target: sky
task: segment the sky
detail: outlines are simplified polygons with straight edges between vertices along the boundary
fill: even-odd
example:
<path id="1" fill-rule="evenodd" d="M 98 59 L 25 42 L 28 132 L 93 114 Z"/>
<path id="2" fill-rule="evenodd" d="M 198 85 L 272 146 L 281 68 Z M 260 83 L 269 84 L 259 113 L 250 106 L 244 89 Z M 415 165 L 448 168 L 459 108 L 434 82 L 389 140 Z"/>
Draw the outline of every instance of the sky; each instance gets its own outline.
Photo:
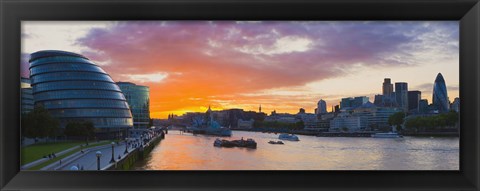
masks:
<path id="1" fill-rule="evenodd" d="M 215 110 L 236 108 L 257 111 L 260 104 L 263 112 L 269 113 L 275 109 L 278 113 L 297 113 L 300 108 L 305 108 L 308 113 L 313 113 L 318 101 L 322 99 L 326 101 L 328 111 L 344 97 L 368 96 L 373 103 L 375 94 L 381 94 L 383 78 L 391 78 L 392 82 L 408 82 L 408 90 L 418 90 L 422 92 L 422 99 L 432 100 L 433 83 L 438 73 L 442 73 L 445 80 L 450 101 L 459 96 L 459 23 L 455 21 L 120 21 L 22 21 L 22 59 L 21 68 L 22 76 L 28 77 L 28 60 L 31 53 L 42 50 L 62 50 L 82 54 L 100 66 L 116 81 L 127 81 L 150 87 L 150 109 L 152 118 L 165 118 L 170 114 L 180 115 L 186 112 L 203 112 L 210 106 Z"/>

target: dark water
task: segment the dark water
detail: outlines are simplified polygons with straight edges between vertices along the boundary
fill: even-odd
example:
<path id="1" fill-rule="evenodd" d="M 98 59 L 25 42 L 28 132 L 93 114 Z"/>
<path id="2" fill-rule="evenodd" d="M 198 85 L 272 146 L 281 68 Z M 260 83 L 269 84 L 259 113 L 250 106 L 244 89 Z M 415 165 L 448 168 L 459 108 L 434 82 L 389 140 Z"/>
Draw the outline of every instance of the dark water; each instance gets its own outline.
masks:
<path id="1" fill-rule="evenodd" d="M 227 139 L 253 138 L 257 143 L 257 149 L 237 148 L 222 148 L 214 147 L 213 143 L 216 137 L 202 135 L 182 134 L 178 131 L 169 131 L 164 140 L 160 143 L 156 147 L 145 160 L 136 164 L 135 170 L 459 170 L 459 138 L 443 137 L 407 137 L 396 139 L 375 138 L 321 137 L 299 135 L 300 142 L 283 141 L 285 145 L 277 145 L 267 144 L 271 140 L 277 140 L 279 135 L 255 132 L 234 131 L 232 137 Z"/>

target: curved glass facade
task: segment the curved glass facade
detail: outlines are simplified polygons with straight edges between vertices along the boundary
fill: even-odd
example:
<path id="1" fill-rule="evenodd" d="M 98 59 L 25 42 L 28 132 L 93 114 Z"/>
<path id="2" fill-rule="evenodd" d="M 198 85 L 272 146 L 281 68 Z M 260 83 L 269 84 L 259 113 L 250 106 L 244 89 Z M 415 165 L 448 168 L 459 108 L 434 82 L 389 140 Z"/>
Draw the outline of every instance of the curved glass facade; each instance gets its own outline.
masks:
<path id="1" fill-rule="evenodd" d="M 445 80 L 444 79 L 441 73 L 439 73 L 436 78 L 434 83 L 433 90 L 433 99 L 432 97 L 434 107 L 440 112 L 448 112 L 449 110 L 449 102 L 448 97 Z"/>
<path id="2" fill-rule="evenodd" d="M 150 113 L 149 110 L 149 87 L 137 85 L 133 83 L 127 82 L 116 82 L 124 94 L 130 107 L 133 118 L 134 124 L 134 128 L 149 128 Z"/>
<path id="3" fill-rule="evenodd" d="M 93 122 L 96 128 L 128 128 L 133 126 L 133 121 L 131 111 L 124 95 L 118 86 L 105 71 L 82 55 L 61 51 L 50 51 L 41 51 L 31 54 L 30 63 L 30 69 L 31 83 L 35 105 L 41 105 L 46 109 L 55 117 L 59 119 L 62 127 L 71 121 L 81 120 L 85 120 Z"/>

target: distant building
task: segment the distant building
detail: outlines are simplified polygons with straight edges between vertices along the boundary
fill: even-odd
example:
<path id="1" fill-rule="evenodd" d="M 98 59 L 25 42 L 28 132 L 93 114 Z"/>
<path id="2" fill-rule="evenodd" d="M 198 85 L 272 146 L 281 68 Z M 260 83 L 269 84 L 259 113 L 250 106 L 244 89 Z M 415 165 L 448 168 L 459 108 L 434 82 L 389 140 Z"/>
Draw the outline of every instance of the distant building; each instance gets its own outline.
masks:
<path id="1" fill-rule="evenodd" d="M 31 112 L 34 108 L 34 102 L 30 79 L 22 77 L 21 80 L 21 113 L 24 114 Z"/>
<path id="2" fill-rule="evenodd" d="M 297 117 L 298 118 L 304 123 L 304 128 L 318 128 L 318 118 L 316 114 L 304 113 L 302 114 L 298 114 Z"/>
<path id="3" fill-rule="evenodd" d="M 367 103 L 353 110 L 353 116 L 358 116 L 367 118 L 368 123 L 367 127 L 368 130 L 372 130 L 376 128 L 389 127 L 388 120 L 391 115 L 400 111 L 398 108 L 388 107 L 378 107 L 370 102 L 367 102 Z"/>
<path id="4" fill-rule="evenodd" d="M 315 113 L 318 115 L 318 114 L 322 114 L 327 113 L 326 107 L 326 103 L 325 101 L 321 99 L 322 100 L 319 100 L 317 104 L 317 108 Z"/>
<path id="5" fill-rule="evenodd" d="M 300 121 L 301 120 L 294 115 L 286 113 L 276 113 L 276 111 L 273 111 L 271 115 L 265 117 L 264 121 L 274 121 L 288 123 L 295 123 Z"/>
<path id="6" fill-rule="evenodd" d="M 334 110 L 335 114 L 336 113 L 340 112 L 340 106 L 339 105 L 335 105 Z"/>
<path id="7" fill-rule="evenodd" d="M 340 109 L 345 109 L 343 108 L 351 107 L 352 103 L 351 103 L 353 100 L 353 98 L 349 97 L 347 98 L 342 98 L 340 104 Z"/>
<path id="8" fill-rule="evenodd" d="M 383 95 L 379 94 L 375 95 L 374 100 L 374 104 L 379 107 L 397 107 L 396 101 L 395 98 L 395 93 L 393 92 L 389 95 Z"/>
<path id="9" fill-rule="evenodd" d="M 391 79 L 389 78 L 385 78 L 383 83 L 382 90 L 383 96 L 388 96 L 389 98 L 393 92 L 393 84 L 391 83 Z"/>
<path id="10" fill-rule="evenodd" d="M 368 119 L 366 117 L 356 116 L 351 115 L 347 113 L 341 113 L 330 121 L 330 126 L 329 131 L 331 132 L 346 131 L 351 132 L 355 132 L 362 131 L 367 128 L 368 123 Z"/>
<path id="11" fill-rule="evenodd" d="M 332 113 L 322 114 L 319 119 L 322 120 L 328 120 L 334 118 L 336 114 L 334 112 L 330 112 Z"/>
<path id="12" fill-rule="evenodd" d="M 341 101 L 340 105 L 340 109 L 354 108 L 359 107 L 364 104 L 368 102 L 369 100 L 369 98 L 365 96 L 361 96 L 352 98 L 350 97 L 346 98 L 342 98 Z"/>
<path id="13" fill-rule="evenodd" d="M 359 107 L 368 102 L 369 102 L 369 97 L 365 96 L 358 96 L 360 97 L 355 97 L 352 103 L 352 107 L 357 108 L 355 107 Z"/>
<path id="14" fill-rule="evenodd" d="M 253 127 L 254 121 L 253 119 L 247 120 L 238 119 L 237 126 L 238 129 L 252 129 Z"/>
<path id="15" fill-rule="evenodd" d="M 415 110 L 415 112 L 419 112 L 418 107 L 419 109 L 419 102 L 421 99 L 421 92 L 419 91 L 408 91 L 408 111 Z"/>
<path id="16" fill-rule="evenodd" d="M 419 102 L 419 113 L 428 113 L 429 109 L 428 99 L 427 101 L 427 99 L 421 99 Z"/>
<path id="17" fill-rule="evenodd" d="M 438 73 L 438 74 L 434 82 L 433 91 L 433 97 L 432 99 L 434 108 L 440 113 L 447 112 L 449 111 L 449 101 L 445 81 L 441 73 Z"/>
<path id="18" fill-rule="evenodd" d="M 149 87 L 145 86 L 137 85 L 133 83 L 129 82 L 117 82 L 117 84 L 122 91 L 130 107 L 131 112 L 133 117 L 133 122 L 134 128 L 149 128 L 150 113 L 149 106 L 150 95 L 149 94 Z"/>
<path id="19" fill-rule="evenodd" d="M 304 108 L 300 108 L 298 114 L 305 114 L 306 112 Z"/>
<path id="20" fill-rule="evenodd" d="M 451 109 L 457 112 L 460 112 L 460 98 L 456 97 L 451 105 Z"/>
<path id="21" fill-rule="evenodd" d="M 408 110 L 408 84 L 405 82 L 396 82 L 395 85 L 395 93 L 396 101 L 398 105 L 398 107 L 402 108 L 404 112 L 407 112 Z"/>

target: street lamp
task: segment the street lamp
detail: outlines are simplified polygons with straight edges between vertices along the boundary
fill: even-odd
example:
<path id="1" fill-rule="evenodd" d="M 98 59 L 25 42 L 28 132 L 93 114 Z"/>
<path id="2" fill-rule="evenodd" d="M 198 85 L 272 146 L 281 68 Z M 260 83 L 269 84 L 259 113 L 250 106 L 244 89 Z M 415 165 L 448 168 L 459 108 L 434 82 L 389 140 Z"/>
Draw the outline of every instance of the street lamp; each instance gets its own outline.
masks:
<path id="1" fill-rule="evenodd" d="M 112 163 L 116 162 L 114 158 L 114 149 L 115 143 L 113 142 L 111 143 L 112 147 L 112 157 L 110 161 L 110 163 Z"/>
<path id="2" fill-rule="evenodd" d="M 127 143 L 128 139 L 129 138 L 125 138 L 125 149 L 124 154 L 127 154 L 128 152 L 127 148 L 128 150 L 128 141 Z"/>
<path id="3" fill-rule="evenodd" d="M 100 170 L 100 158 L 102 155 L 101 151 L 97 151 L 96 153 L 97 161 L 97 170 Z"/>

